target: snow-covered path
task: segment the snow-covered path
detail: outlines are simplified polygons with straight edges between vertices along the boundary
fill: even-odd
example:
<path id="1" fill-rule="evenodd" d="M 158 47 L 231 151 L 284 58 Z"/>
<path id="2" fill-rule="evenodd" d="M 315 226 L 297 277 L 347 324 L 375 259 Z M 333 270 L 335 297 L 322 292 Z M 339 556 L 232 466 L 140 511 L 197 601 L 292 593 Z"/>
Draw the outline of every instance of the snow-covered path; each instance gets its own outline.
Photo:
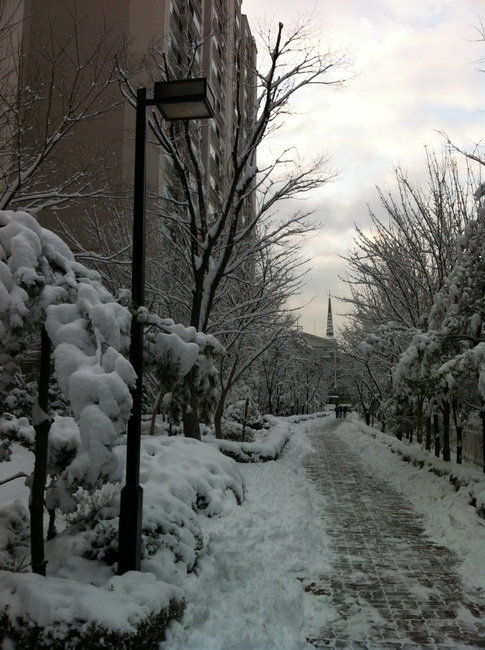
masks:
<path id="1" fill-rule="evenodd" d="M 182 624 L 172 623 L 166 641 L 160 645 L 162 650 L 313 650 L 306 640 L 306 625 L 310 620 L 322 625 L 335 614 L 333 609 L 304 590 L 304 583 L 324 561 L 327 545 L 323 521 L 318 514 L 323 508 L 325 499 L 308 477 L 304 465 L 304 458 L 313 451 L 305 432 L 305 424 L 293 425 L 296 434 L 288 444 L 280 461 L 239 465 L 247 487 L 246 501 L 240 506 L 230 503 L 221 517 L 204 520 L 203 527 L 207 534 L 206 548 L 200 559 L 196 576 L 189 576 L 184 588 L 187 595 L 188 605 Z"/>
<path id="2" fill-rule="evenodd" d="M 314 647 L 388 649 L 447 648 L 451 650 L 485 647 L 485 621 L 478 619 L 478 598 L 463 588 L 455 554 L 428 536 L 440 527 L 432 512 L 447 507 L 450 487 L 447 481 L 403 463 L 384 446 L 364 435 L 357 445 L 359 425 L 329 416 L 292 425 L 294 434 L 280 461 L 240 466 L 247 484 L 247 501 L 241 506 L 228 503 L 223 517 L 204 521 L 208 544 L 199 565 L 197 576 L 190 576 L 185 587 L 189 604 L 182 625 L 172 624 L 166 642 L 161 644 L 162 650 L 309 650 Z M 485 527 L 472 508 L 458 521 L 462 536 L 469 539 L 470 555 L 461 567 L 480 560 L 485 536 Z M 423 520 L 399 493 L 415 482 L 432 497 L 427 507 L 434 525 L 432 532 L 422 526 L 431 520 L 425 511 Z M 400 488 L 392 488 L 386 473 L 394 472 Z M 452 534 L 443 534 L 443 543 L 453 547 L 456 541 Z"/>
<path id="3" fill-rule="evenodd" d="M 331 539 L 330 565 L 324 566 L 322 574 L 310 588 L 313 592 L 328 595 L 331 604 L 339 613 L 338 619 L 311 634 L 315 647 L 403 648 L 457 648 L 485 647 L 485 621 L 479 622 L 480 607 L 477 598 L 465 593 L 460 578 L 456 572 L 457 557 L 448 549 L 436 544 L 426 537 L 421 519 L 402 496 L 389 484 L 368 471 L 352 447 L 352 437 L 346 439 L 333 434 L 332 429 L 345 428 L 345 422 L 335 420 L 313 428 L 311 439 L 316 452 L 306 459 L 309 474 L 328 499 L 322 515 L 327 523 L 327 534 Z"/>

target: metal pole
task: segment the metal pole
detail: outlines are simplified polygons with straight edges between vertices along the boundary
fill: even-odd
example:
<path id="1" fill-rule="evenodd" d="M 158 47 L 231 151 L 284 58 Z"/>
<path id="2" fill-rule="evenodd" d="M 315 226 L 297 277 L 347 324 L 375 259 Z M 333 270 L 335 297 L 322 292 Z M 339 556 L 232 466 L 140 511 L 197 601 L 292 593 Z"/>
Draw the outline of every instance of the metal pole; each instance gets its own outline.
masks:
<path id="1" fill-rule="evenodd" d="M 48 396 L 51 362 L 51 342 L 44 327 L 41 327 L 41 345 L 40 368 L 37 403 L 40 410 L 36 417 L 40 420 L 34 425 L 35 433 L 35 459 L 31 490 L 31 496 L 29 508 L 30 512 L 31 534 L 31 556 L 32 572 L 45 576 L 47 563 L 44 552 L 44 512 L 45 492 L 47 476 L 48 438 L 52 421 L 47 414 L 49 404 Z"/>
<path id="2" fill-rule="evenodd" d="M 130 361 L 137 375 L 136 384 L 132 390 L 133 407 L 127 431 L 126 468 L 126 483 L 121 493 L 118 550 L 118 574 L 140 569 L 143 490 L 139 483 L 143 366 L 143 327 L 134 316 L 131 327 Z M 146 186 L 146 89 L 139 89 L 137 93 L 136 114 L 134 194 L 132 272 L 132 302 L 135 310 L 144 305 L 145 267 L 145 220 Z"/>

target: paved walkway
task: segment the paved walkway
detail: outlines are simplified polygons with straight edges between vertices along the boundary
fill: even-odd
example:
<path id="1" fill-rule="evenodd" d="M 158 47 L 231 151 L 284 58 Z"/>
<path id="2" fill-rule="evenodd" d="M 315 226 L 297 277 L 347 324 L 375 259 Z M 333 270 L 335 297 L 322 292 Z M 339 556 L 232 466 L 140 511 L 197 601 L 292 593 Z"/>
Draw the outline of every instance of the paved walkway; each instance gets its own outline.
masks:
<path id="1" fill-rule="evenodd" d="M 463 648 L 485 648 L 485 622 L 478 620 L 480 609 L 464 593 L 460 579 L 453 569 L 458 560 L 450 551 L 437 545 L 425 537 L 420 519 L 407 501 L 390 485 L 368 474 L 363 464 L 355 458 L 349 445 L 332 432 L 341 423 L 335 419 L 311 435 L 315 453 L 306 459 L 307 472 L 329 500 L 321 516 L 325 519 L 334 552 L 333 567 L 322 567 L 322 575 L 305 583 L 305 591 L 328 598 L 339 614 L 338 619 L 323 629 L 310 631 L 307 639 L 317 648 L 417 649 L 430 648 L 459 650 Z"/>

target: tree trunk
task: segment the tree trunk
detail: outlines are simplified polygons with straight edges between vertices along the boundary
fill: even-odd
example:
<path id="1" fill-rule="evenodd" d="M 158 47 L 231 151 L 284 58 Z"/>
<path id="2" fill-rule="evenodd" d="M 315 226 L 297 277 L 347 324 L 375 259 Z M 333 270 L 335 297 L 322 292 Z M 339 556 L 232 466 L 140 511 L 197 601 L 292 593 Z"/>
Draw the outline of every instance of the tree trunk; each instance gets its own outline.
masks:
<path id="1" fill-rule="evenodd" d="M 50 354 L 51 344 L 46 331 L 42 327 L 41 334 L 41 351 L 37 406 L 38 412 L 34 413 L 35 445 L 34 457 L 35 457 L 29 505 L 30 515 L 30 535 L 32 571 L 40 575 L 46 576 L 46 563 L 44 549 L 44 503 L 47 475 L 48 437 L 51 425 L 51 421 L 47 414 L 48 406 L 48 393 L 50 374 Z"/>
<path id="2" fill-rule="evenodd" d="M 222 389 L 215 409 L 214 416 L 214 422 L 215 434 L 217 439 L 223 439 L 222 426 L 222 418 L 224 410 L 226 396 L 228 392 Z"/>
<path id="3" fill-rule="evenodd" d="M 434 452 L 436 457 L 440 457 L 440 444 L 439 421 L 439 417 L 436 411 L 433 415 L 433 421 L 434 443 Z"/>
<path id="4" fill-rule="evenodd" d="M 395 434 L 398 440 L 402 441 L 403 437 L 403 433 L 402 420 L 399 420 L 396 424 L 395 430 Z"/>
<path id="5" fill-rule="evenodd" d="M 485 473 L 485 399 L 484 401 L 482 397 L 481 404 L 481 410 L 482 432 L 482 463 L 483 473 Z"/>
<path id="6" fill-rule="evenodd" d="M 458 413 L 457 400 L 453 398 L 452 404 L 452 408 L 453 416 L 456 432 L 456 460 L 457 464 L 462 464 L 463 439 L 463 426 L 461 420 Z"/>
<path id="7" fill-rule="evenodd" d="M 427 451 L 431 451 L 431 443 L 432 425 L 431 416 L 427 414 L 425 422 L 425 432 L 426 430 L 425 439 L 425 448 Z"/>
<path id="8" fill-rule="evenodd" d="M 57 533 L 55 523 L 56 509 L 54 508 L 48 510 L 49 519 L 48 522 L 47 540 L 50 540 L 56 537 Z"/>
<path id="9" fill-rule="evenodd" d="M 245 401 L 244 417 L 242 433 L 242 438 L 243 442 L 245 438 L 245 432 L 247 424 L 247 417 L 249 404 L 249 400 L 247 397 Z"/>
<path id="10" fill-rule="evenodd" d="M 456 426 L 456 434 L 457 438 L 456 445 L 456 460 L 457 464 L 462 464 L 463 452 L 463 426 Z M 484 471 L 485 473 L 485 468 Z"/>
<path id="11" fill-rule="evenodd" d="M 201 440 L 199 416 L 198 410 L 199 400 L 195 386 L 191 386 L 190 395 L 190 405 L 183 415 L 183 420 L 184 436 L 187 437 Z"/>
<path id="12" fill-rule="evenodd" d="M 190 393 L 188 406 L 186 406 L 182 417 L 184 436 L 201 440 L 199 414 L 198 376 L 198 372 L 197 368 L 191 371 L 188 376 L 189 388 Z"/>
<path id="13" fill-rule="evenodd" d="M 273 415 L 273 411 L 272 398 L 273 391 L 268 388 L 268 395 L 267 412 L 268 414 Z"/>
<path id="14" fill-rule="evenodd" d="M 448 399 L 443 400 L 443 460 L 448 461 L 448 463 L 451 459 L 450 448 L 450 403 Z"/>
<path id="15" fill-rule="evenodd" d="M 423 399 L 418 397 L 416 416 L 416 428 L 417 442 L 421 445 L 423 441 Z"/>
<path id="16" fill-rule="evenodd" d="M 155 435 L 155 430 L 156 418 L 159 412 L 163 396 L 163 395 L 162 391 L 160 391 L 155 403 L 153 407 L 149 433 L 151 436 Z"/>

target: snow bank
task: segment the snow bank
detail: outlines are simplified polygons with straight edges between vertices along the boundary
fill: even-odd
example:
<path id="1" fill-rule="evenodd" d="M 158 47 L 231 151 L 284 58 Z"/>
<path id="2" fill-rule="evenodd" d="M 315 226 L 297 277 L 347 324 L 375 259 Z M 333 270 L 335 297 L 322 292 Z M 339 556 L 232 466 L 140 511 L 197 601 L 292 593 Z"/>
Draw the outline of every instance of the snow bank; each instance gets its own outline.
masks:
<path id="1" fill-rule="evenodd" d="M 351 419 L 361 432 L 370 435 L 381 443 L 389 447 L 393 453 L 398 454 L 403 460 L 416 466 L 424 468 L 433 473 L 449 480 L 457 490 L 463 487 L 469 488 L 470 500 L 475 499 L 477 494 L 485 488 L 485 477 L 482 471 L 473 466 L 445 461 L 418 445 L 411 445 L 392 436 L 381 432 L 360 422 L 354 414 Z"/>
<path id="2" fill-rule="evenodd" d="M 333 404 L 327 405 L 327 406 L 325 411 L 318 412 L 306 414 L 302 414 L 288 417 L 288 421 L 292 423 L 296 424 L 310 420 L 319 419 L 323 417 L 327 417 L 331 415 L 334 415 L 335 407 Z"/>
<path id="3" fill-rule="evenodd" d="M 27 628 L 42 628 L 42 637 L 44 644 L 48 640 L 64 640 L 72 631 L 79 639 L 93 627 L 133 637 L 142 623 L 146 623 L 150 618 L 163 610 L 168 611 L 173 601 L 182 601 L 180 589 L 157 580 L 153 575 L 134 572 L 129 572 L 121 576 L 114 576 L 103 589 L 71 580 L 51 577 L 47 578 L 31 573 L 14 573 L 0 571 L 0 611 L 8 611 L 10 634 L 15 636 L 16 631 L 25 633 Z"/>
<path id="4" fill-rule="evenodd" d="M 234 459 L 239 462 L 263 462 L 271 460 L 276 460 L 280 455 L 290 436 L 290 427 L 289 422 L 275 419 L 269 430 L 262 433 L 257 434 L 257 439 L 253 442 L 240 442 L 225 440 L 211 440 L 210 442 L 220 450 L 224 454 Z"/>

